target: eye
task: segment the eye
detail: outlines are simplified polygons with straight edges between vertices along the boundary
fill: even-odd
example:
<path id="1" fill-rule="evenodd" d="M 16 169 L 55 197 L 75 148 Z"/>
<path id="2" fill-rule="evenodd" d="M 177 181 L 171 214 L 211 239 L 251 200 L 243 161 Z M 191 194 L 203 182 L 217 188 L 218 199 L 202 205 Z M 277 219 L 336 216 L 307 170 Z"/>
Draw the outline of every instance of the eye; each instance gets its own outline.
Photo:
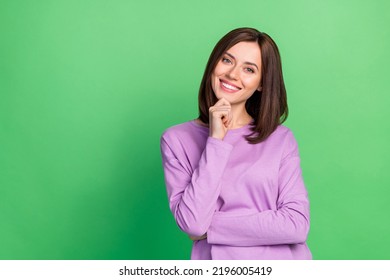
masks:
<path id="1" fill-rule="evenodd" d="M 232 63 L 230 59 L 226 57 L 222 57 L 222 62 L 229 64 L 231 64 Z"/>
<path id="2" fill-rule="evenodd" d="M 248 67 L 244 69 L 246 70 L 244 71 L 251 73 L 255 73 L 254 69 L 253 69 L 249 67 Z"/>

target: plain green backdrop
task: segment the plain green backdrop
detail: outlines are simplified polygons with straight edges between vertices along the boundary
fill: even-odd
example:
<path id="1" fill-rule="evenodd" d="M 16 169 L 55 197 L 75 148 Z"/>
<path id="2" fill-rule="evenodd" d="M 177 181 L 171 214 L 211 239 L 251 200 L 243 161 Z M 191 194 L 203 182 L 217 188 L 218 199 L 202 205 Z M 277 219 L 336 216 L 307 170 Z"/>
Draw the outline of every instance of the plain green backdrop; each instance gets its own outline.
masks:
<path id="1" fill-rule="evenodd" d="M 390 1 L 353 1 L 333 0 L 325 1 L 273 1 L 269 0 L 213 1 L 47 0 L 37 1 L 1 0 L 0 6 L 0 259 L 190 259 L 191 241 L 177 227 L 169 210 L 161 163 L 159 141 L 161 133 L 169 126 L 190 120 L 197 116 L 197 93 L 201 77 L 210 52 L 219 38 L 232 29 L 245 26 L 254 27 L 271 35 L 280 47 L 290 110 L 287 126 L 292 129 L 299 143 L 304 177 L 311 201 L 311 229 L 308 242 L 315 259 L 390 259 L 390 135 L 389 116 L 390 88 L 388 80 L 389 51 Z"/>

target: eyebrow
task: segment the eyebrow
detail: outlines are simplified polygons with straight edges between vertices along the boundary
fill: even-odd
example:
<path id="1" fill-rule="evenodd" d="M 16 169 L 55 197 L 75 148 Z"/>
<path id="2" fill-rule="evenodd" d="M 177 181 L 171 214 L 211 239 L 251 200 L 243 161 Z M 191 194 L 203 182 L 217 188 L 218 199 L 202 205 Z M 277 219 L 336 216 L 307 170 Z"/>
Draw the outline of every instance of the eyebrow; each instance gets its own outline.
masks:
<path id="1" fill-rule="evenodd" d="M 254 63 L 250 62 L 244 62 L 244 64 L 252 65 L 256 67 L 258 70 L 258 66 Z M 236 60 L 236 58 L 231 54 L 227 52 L 224 53 L 233 59 Z"/>

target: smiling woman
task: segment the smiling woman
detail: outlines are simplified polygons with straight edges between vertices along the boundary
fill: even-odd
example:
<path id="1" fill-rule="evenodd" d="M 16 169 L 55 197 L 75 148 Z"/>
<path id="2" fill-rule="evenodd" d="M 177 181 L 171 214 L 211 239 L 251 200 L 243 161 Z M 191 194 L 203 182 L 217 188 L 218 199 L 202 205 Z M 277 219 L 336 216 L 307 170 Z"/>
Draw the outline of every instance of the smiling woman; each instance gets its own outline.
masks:
<path id="1" fill-rule="evenodd" d="M 256 90 L 260 91 L 261 87 L 260 83 L 261 79 L 261 74 L 260 70 L 261 62 L 261 55 L 259 45 L 255 42 L 240 42 L 229 49 L 217 64 L 213 73 L 212 74 L 211 82 L 214 93 L 218 99 L 225 98 L 229 101 L 230 104 L 237 104 L 242 103 L 243 106 L 246 101 Z"/>
<path id="2" fill-rule="evenodd" d="M 165 178 L 170 208 L 179 227 L 193 240 L 192 259 L 311 259 L 311 253 L 306 244 L 309 227 L 309 203 L 300 168 L 300 161 L 297 144 L 291 131 L 286 126 L 281 125 L 287 116 L 286 91 L 284 85 L 279 52 L 275 43 L 268 35 L 251 28 L 239 28 L 228 33 L 217 43 L 208 61 L 199 92 L 199 117 L 195 120 L 174 126 L 166 130 L 161 137 L 161 148 Z"/>

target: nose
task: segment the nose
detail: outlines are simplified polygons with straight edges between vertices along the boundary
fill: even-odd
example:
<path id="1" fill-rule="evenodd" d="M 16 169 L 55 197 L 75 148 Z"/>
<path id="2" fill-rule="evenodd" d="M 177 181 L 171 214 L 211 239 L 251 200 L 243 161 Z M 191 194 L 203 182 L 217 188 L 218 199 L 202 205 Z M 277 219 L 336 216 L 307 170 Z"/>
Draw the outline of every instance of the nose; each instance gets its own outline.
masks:
<path id="1" fill-rule="evenodd" d="M 237 66 L 233 66 L 228 70 L 230 71 L 227 71 L 226 75 L 229 79 L 233 80 L 237 80 L 238 76 L 238 68 Z"/>

